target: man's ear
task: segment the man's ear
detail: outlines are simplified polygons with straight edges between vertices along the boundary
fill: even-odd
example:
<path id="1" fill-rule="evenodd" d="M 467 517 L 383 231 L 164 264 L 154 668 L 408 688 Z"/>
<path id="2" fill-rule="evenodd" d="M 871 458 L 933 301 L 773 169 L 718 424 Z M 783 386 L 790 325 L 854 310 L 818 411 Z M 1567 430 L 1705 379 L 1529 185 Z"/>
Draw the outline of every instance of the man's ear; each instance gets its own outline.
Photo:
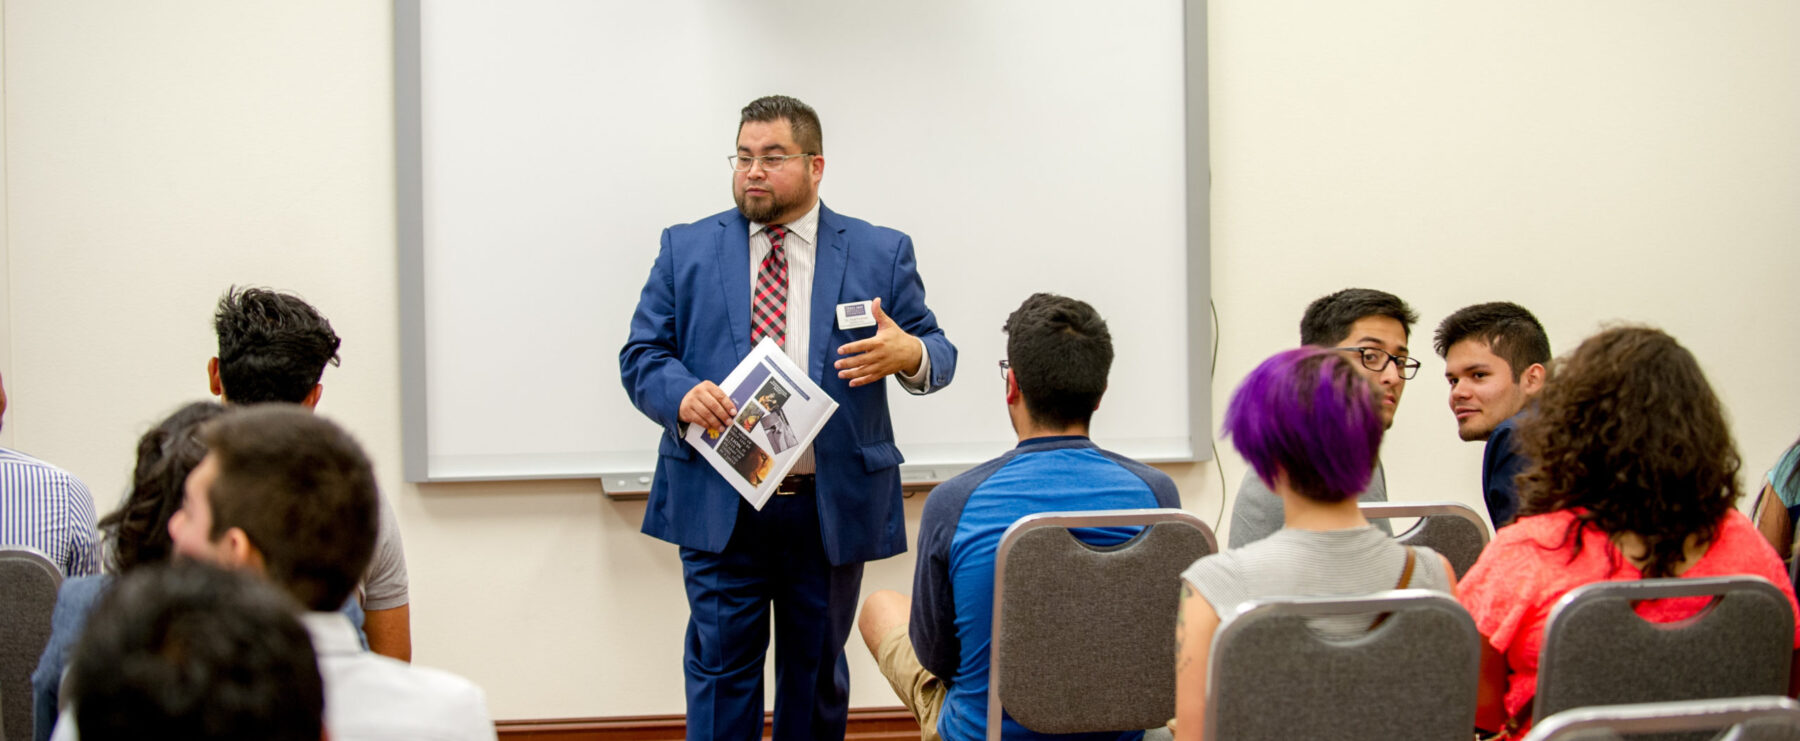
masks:
<path id="1" fill-rule="evenodd" d="M 260 574 L 264 572 L 264 563 L 262 553 L 250 540 L 247 534 L 241 528 L 233 527 L 226 530 L 217 541 L 217 552 L 230 568 L 252 570 Z"/>
<path id="2" fill-rule="evenodd" d="M 323 393 L 323 384 L 315 384 L 305 397 L 301 400 L 300 404 L 304 407 L 309 410 L 315 409 L 321 398 Z"/>
<path id="3" fill-rule="evenodd" d="M 224 391 L 219 370 L 220 359 L 215 356 L 210 359 L 207 366 L 207 370 L 209 378 L 209 388 L 212 395 L 223 398 Z"/>
<path id="4" fill-rule="evenodd" d="M 1535 396 L 1542 388 L 1547 378 L 1547 370 L 1542 363 L 1534 363 L 1522 373 L 1519 382 L 1526 396 Z"/>
<path id="5" fill-rule="evenodd" d="M 1012 405 L 1021 401 L 1021 393 L 1012 370 L 1008 369 L 1006 378 L 1007 384 L 1005 398 L 1008 405 Z"/>

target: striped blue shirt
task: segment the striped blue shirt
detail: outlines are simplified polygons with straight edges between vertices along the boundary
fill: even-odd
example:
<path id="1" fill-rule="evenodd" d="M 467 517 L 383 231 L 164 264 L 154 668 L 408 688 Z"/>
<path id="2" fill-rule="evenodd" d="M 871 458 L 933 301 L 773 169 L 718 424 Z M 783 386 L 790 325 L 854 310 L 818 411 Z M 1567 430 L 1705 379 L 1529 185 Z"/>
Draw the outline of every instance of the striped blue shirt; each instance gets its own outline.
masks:
<path id="1" fill-rule="evenodd" d="M 93 498 L 87 488 L 68 472 L 30 456 L 0 447 L 0 546 L 26 546 L 42 552 L 58 565 L 65 577 L 100 573 L 100 564 Z"/>

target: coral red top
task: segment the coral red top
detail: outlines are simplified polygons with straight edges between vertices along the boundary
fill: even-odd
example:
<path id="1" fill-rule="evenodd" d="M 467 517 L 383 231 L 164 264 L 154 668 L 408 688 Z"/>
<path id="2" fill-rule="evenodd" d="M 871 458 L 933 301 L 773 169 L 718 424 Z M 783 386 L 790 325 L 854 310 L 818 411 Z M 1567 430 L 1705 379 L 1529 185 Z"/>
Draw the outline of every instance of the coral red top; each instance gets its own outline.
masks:
<path id="1" fill-rule="evenodd" d="M 1506 658 L 1511 674 L 1504 701 L 1508 715 L 1516 715 L 1534 695 L 1544 628 L 1551 606 L 1570 590 L 1593 582 L 1643 579 L 1642 575 L 1596 526 L 1581 530 L 1582 552 L 1571 561 L 1574 539 L 1564 542 L 1566 530 L 1582 508 L 1524 517 L 1501 529 L 1457 587 L 1459 601 L 1469 610 L 1481 634 Z M 1685 577 L 1752 575 L 1767 579 L 1781 589 L 1798 613 L 1793 587 L 1779 557 L 1746 516 L 1734 509 L 1726 515 L 1714 540 L 1702 557 L 1681 574 Z M 1710 598 L 1693 597 L 1640 602 L 1635 611 L 1647 621 L 1665 623 L 1691 617 L 1705 607 Z M 1800 623 L 1797 619 L 1795 646 L 1800 649 Z"/>

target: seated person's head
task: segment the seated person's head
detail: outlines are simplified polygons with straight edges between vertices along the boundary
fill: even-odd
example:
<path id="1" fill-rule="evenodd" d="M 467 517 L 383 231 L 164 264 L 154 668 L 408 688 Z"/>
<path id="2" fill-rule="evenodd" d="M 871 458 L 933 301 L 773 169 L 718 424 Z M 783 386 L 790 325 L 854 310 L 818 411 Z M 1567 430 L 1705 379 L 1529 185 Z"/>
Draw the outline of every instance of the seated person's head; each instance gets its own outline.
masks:
<path id="1" fill-rule="evenodd" d="M 338 364 L 339 338 L 323 315 L 299 297 L 266 289 L 232 287 L 220 300 L 213 320 L 218 342 L 218 354 L 209 364 L 209 381 L 212 392 L 232 404 L 284 402 L 314 406 L 322 393 L 320 380 L 327 364 Z"/>
<path id="2" fill-rule="evenodd" d="M 1384 427 L 1391 425 L 1407 380 L 1416 375 L 1420 364 L 1411 358 L 1409 346 L 1410 326 L 1417 321 L 1417 315 L 1406 303 L 1393 294 L 1373 289 L 1349 288 L 1316 299 L 1305 310 L 1300 325 L 1300 344 L 1339 349 L 1352 360 L 1354 368 L 1381 392 L 1380 413 Z"/>
<path id="3" fill-rule="evenodd" d="M 1619 327 L 1592 336 L 1557 364 L 1556 374 L 1546 383 L 1535 413 L 1521 424 L 1521 447 L 1532 463 L 1520 477 L 1521 516 L 1586 507 L 1577 524 L 1592 523 L 1608 534 L 1633 533 L 1644 540 L 1650 551 L 1645 577 L 1673 576 L 1688 537 L 1697 535 L 1697 544 L 1710 543 L 1719 523 L 1739 497 L 1737 477 L 1740 463 L 1722 407 L 1694 356 L 1667 334 L 1648 327 Z"/>
<path id="4" fill-rule="evenodd" d="M 1225 414 L 1224 432 L 1266 485 L 1280 492 L 1283 481 L 1295 494 L 1326 503 L 1350 500 L 1366 489 L 1373 473 L 1383 433 L 1379 392 L 1343 353 L 1320 347 L 1308 346 L 1275 354 L 1252 371 L 1236 389 Z"/>
<path id="5" fill-rule="evenodd" d="M 1092 306 L 1082 301 L 1053 294 L 1039 293 L 1031 296 L 1009 316 L 1002 328 L 1007 337 L 1008 381 L 1007 403 L 1015 408 L 1014 421 L 1015 430 L 1024 422 L 1038 429 L 1052 431 L 1079 428 L 1084 431 L 1103 395 L 1114 354 L 1108 326 Z"/>
<path id="6" fill-rule="evenodd" d="M 1450 404 L 1457 422 L 1459 436 L 1466 441 L 1486 439 L 1497 426 L 1521 410 L 1542 387 L 1551 358 L 1551 348 L 1543 326 L 1527 309 L 1507 301 L 1466 306 L 1443 320 L 1435 332 L 1434 349 L 1446 362 L 1445 375 L 1450 387 Z"/>
<path id="7" fill-rule="evenodd" d="M 182 504 L 186 479 L 207 453 L 197 434 L 201 425 L 224 412 L 224 407 L 214 402 L 193 402 L 182 407 L 146 433 L 139 440 L 132 486 L 119 508 L 101 519 L 97 527 L 107 540 L 106 557 L 109 572 L 122 573 L 143 565 L 168 561 L 173 545 L 169 530 L 169 520 Z"/>
<path id="8" fill-rule="evenodd" d="M 270 739 L 280 741 L 319 741 L 322 729 L 323 687 L 310 638 L 295 616 L 296 607 L 287 596 L 249 576 L 195 564 L 149 566 L 122 577 L 97 604 L 74 655 L 68 677 L 73 713 L 81 738 L 91 741 L 115 739 Z"/>
<path id="9" fill-rule="evenodd" d="M 272 404 L 234 410 L 202 426 L 200 436 L 209 453 L 187 479 L 183 507 L 170 521 L 176 552 L 184 557 L 259 571 L 312 611 L 334 611 L 344 604 L 372 557 L 377 528 L 377 488 L 370 463 L 358 444 L 337 425 L 290 404 Z"/>

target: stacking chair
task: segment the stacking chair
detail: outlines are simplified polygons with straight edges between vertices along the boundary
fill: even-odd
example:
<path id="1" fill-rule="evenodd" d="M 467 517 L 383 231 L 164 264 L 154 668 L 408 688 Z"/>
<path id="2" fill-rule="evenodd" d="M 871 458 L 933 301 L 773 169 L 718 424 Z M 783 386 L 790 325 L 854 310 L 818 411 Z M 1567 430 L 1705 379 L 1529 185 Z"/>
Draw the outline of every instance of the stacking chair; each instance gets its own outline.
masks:
<path id="1" fill-rule="evenodd" d="M 1800 741 L 1800 704 L 1789 698 L 1778 696 L 1750 697 L 1602 706 L 1566 710 L 1546 718 L 1524 737 L 1525 741 L 1620 741 L 1626 734 L 1649 733 L 1701 732 L 1705 738 L 1721 731 L 1730 731 L 1716 738 L 1744 741 Z"/>
<path id="2" fill-rule="evenodd" d="M 1019 519 L 1003 534 L 996 556 L 987 731 L 988 739 L 1000 739 L 1003 710 L 1025 727 L 1050 734 L 1160 727 L 1174 715 L 1174 638 L 1182 572 L 1196 560 L 1218 550 L 1211 528 L 1192 514 L 1173 508 L 1036 514 Z M 1110 547 L 1095 547 L 1077 540 L 1070 528 L 1143 527 L 1134 538 Z"/>
<path id="3" fill-rule="evenodd" d="M 50 636 L 51 619 L 62 577 L 60 570 L 47 556 L 37 550 L 23 547 L 9 546 L 0 548 L 0 616 L 0 704 L 0 717 L 4 720 L 3 737 L 11 741 L 32 738 L 33 710 L 30 677 Z"/>
<path id="4" fill-rule="evenodd" d="M 1209 660 L 1205 719 L 1207 739 L 1286 739 L 1327 738 L 1341 740 L 1435 739 L 1465 741 L 1470 738 L 1475 715 L 1481 638 L 1468 612 L 1449 595 L 1410 588 L 1351 598 L 1300 598 L 1250 601 L 1222 623 L 1215 635 Z M 1308 625 L 1310 619 L 1329 615 L 1388 615 L 1378 627 L 1348 640 L 1326 638 Z"/>
<path id="5" fill-rule="evenodd" d="M 1783 592 L 1767 581 L 1753 575 L 1604 582 L 1586 585 L 1568 592 L 1552 607 L 1545 627 L 1533 713 L 1534 725 L 1562 711 L 1591 706 L 1786 694 L 1795 633 L 1795 617 Z M 1647 622 L 1632 610 L 1637 601 L 1681 597 L 1711 597 L 1712 602 L 1693 618 L 1665 624 Z"/>
<path id="6" fill-rule="evenodd" d="M 1418 517 L 1418 521 L 1412 528 L 1396 536 L 1396 540 L 1405 545 L 1428 547 L 1449 559 L 1458 580 L 1472 567 L 1491 537 L 1489 527 L 1481 515 L 1467 505 L 1453 502 L 1428 502 L 1424 503 L 1361 503 L 1360 508 L 1365 518 L 1372 520 L 1407 517 Z"/>

